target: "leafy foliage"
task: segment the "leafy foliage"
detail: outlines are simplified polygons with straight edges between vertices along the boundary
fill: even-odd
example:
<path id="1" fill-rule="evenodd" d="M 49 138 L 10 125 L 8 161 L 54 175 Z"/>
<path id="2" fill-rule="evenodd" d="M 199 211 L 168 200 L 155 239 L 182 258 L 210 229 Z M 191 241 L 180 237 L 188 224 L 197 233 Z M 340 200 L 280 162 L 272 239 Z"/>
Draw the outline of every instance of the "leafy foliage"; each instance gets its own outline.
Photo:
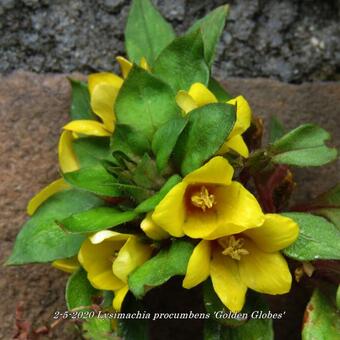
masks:
<path id="1" fill-rule="evenodd" d="M 304 213 L 284 213 L 283 215 L 290 217 L 299 225 L 299 234 L 298 238 L 294 243 L 284 250 L 284 254 L 294 259 L 308 261 L 306 260 L 327 259 L 340 259 L 340 251 L 339 247 L 340 231 L 331 223 L 322 217 Z"/>
<path id="2" fill-rule="evenodd" d="M 181 240 L 174 240 L 169 249 L 162 249 L 157 255 L 153 257 L 138 268 L 130 275 L 128 281 L 130 290 L 137 298 L 141 298 L 147 291 L 168 281 L 172 276 L 185 274 L 188 262 L 193 249 L 193 245 L 187 241 Z"/>
<path id="3" fill-rule="evenodd" d="M 14 265 L 37 262 L 49 262 L 58 259 L 70 257 L 77 254 L 81 244 L 86 236 L 71 234 L 64 232 L 55 221 L 66 218 L 78 212 L 103 205 L 103 201 L 91 194 L 75 190 L 68 190 L 56 194 L 48 199 L 38 210 L 31 219 L 27 221 L 19 233 L 17 237 L 13 251 L 7 263 L 7 264 Z"/>
<path id="4" fill-rule="evenodd" d="M 337 150 L 334 148 L 330 148 L 325 145 L 325 142 L 330 138 L 330 134 L 323 129 L 315 125 L 309 124 L 305 124 L 289 132 L 274 143 L 271 150 L 274 154 L 272 158 L 274 163 L 293 165 L 302 167 L 305 166 L 318 166 L 323 165 L 332 161 L 337 158 Z"/>

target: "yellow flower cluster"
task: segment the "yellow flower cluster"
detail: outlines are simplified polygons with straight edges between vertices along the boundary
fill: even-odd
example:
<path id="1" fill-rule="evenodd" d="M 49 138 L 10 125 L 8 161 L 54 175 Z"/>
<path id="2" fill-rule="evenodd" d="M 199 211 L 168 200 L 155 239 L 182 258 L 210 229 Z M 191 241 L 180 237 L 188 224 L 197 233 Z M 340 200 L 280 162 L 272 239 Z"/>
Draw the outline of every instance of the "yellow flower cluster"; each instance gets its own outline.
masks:
<path id="1" fill-rule="evenodd" d="M 244 157 L 248 157 L 249 151 L 241 135 L 250 127 L 251 117 L 251 110 L 246 100 L 241 95 L 227 102 L 236 106 L 236 122 L 231 133 L 215 157 L 198 169 L 185 176 L 181 182 L 174 186 L 152 212 L 148 213 L 140 226 L 147 236 L 155 240 L 161 240 L 165 238 L 187 236 L 198 241 L 189 261 L 182 287 L 191 288 L 203 282 L 210 276 L 214 289 L 224 305 L 234 312 L 240 311 L 244 304 L 247 288 L 263 293 L 272 294 L 284 294 L 290 290 L 292 278 L 286 261 L 279 251 L 294 242 L 298 235 L 298 225 L 289 218 L 276 214 L 264 214 L 255 197 L 240 183 L 233 180 L 234 169 L 222 155 L 231 150 Z M 89 280 L 95 288 L 115 291 L 113 306 L 116 310 L 120 310 L 123 299 L 128 291 L 127 278 L 132 271 L 151 257 L 152 253 L 151 247 L 141 242 L 136 236 L 121 234 L 107 229 L 89 236 L 80 249 L 78 259 L 69 259 L 54 261 L 54 267 L 71 272 L 80 265 L 87 271 Z M 59 145 L 59 156 L 60 168 L 63 173 L 76 170 L 80 167 L 72 148 L 73 140 L 83 135 L 100 136 L 110 136 L 114 131 L 115 125 L 114 102 L 120 89 L 132 66 L 126 59 L 119 57 L 123 78 L 111 73 L 98 73 L 89 76 L 88 83 L 92 109 L 101 121 L 85 120 L 73 121 L 64 126 Z M 217 102 L 216 96 L 203 85 L 195 82 L 188 91 L 178 91 L 176 101 L 184 115 L 198 107 Z M 29 202 L 28 211 L 31 215 L 43 201 L 56 192 L 69 186 L 60 178 L 51 184 Z M 143 59 L 141 66 L 148 71 L 148 66 Z"/>

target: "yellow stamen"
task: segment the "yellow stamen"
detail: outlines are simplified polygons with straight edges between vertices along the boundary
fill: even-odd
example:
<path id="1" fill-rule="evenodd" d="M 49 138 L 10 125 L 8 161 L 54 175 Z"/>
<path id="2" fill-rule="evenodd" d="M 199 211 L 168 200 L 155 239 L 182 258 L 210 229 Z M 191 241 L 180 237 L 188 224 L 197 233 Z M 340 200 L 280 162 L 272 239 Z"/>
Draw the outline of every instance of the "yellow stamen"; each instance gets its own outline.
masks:
<path id="1" fill-rule="evenodd" d="M 231 237 L 225 237 L 218 240 L 218 242 L 224 249 L 222 252 L 223 255 L 227 255 L 236 260 L 240 260 L 242 255 L 247 255 L 249 254 L 248 250 L 244 249 L 243 247 L 244 243 L 244 239 L 242 238 L 237 238 L 237 239 L 233 236 L 229 236 Z"/>
<path id="2" fill-rule="evenodd" d="M 213 194 L 209 194 L 209 193 L 208 189 L 204 186 L 202 186 L 200 192 L 195 194 L 191 196 L 191 201 L 193 205 L 197 207 L 202 209 L 204 213 L 205 212 L 207 208 L 208 209 L 212 208 L 216 203 L 215 197 Z"/>

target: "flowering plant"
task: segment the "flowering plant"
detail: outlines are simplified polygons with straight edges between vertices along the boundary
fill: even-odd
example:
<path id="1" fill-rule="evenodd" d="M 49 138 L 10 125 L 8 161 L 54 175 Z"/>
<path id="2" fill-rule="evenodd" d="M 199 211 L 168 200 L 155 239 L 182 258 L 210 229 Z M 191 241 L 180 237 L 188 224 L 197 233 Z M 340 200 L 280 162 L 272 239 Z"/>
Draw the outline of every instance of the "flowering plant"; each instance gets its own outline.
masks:
<path id="1" fill-rule="evenodd" d="M 331 137 L 323 128 L 310 124 L 302 125 L 287 133 L 274 117 L 270 125 L 270 141 L 266 146 L 262 144 L 263 125 L 261 119 L 253 115 L 247 100 L 242 95 L 231 96 L 211 74 L 216 45 L 224 27 L 228 6 L 221 6 L 196 23 L 182 36 L 176 37 L 171 26 L 166 22 L 148 0 L 135 0 L 132 4 L 125 32 L 128 59 L 117 57 L 122 76 L 106 72 L 90 74 L 87 83 L 71 79 L 72 99 L 69 122 L 63 127 L 58 149 L 61 178 L 48 185 L 29 202 L 27 212 L 31 216 L 18 235 L 8 264 L 47 263 L 70 274 L 66 288 L 66 303 L 70 312 L 84 312 L 84 332 L 92 339 L 114 338 L 120 336 L 126 339 L 148 339 L 148 327 L 140 300 L 150 289 L 162 285 L 174 276 L 182 276 L 183 289 L 203 287 L 204 315 L 204 339 L 249 338 L 273 338 L 272 318 L 282 319 L 282 314 L 268 310 L 268 296 L 291 294 L 293 280 L 314 287 L 310 304 L 313 309 L 307 307 L 303 338 L 309 340 L 316 331 L 330 338 L 338 331 L 326 324 L 337 321 L 334 312 L 339 258 L 340 192 L 338 187 L 303 206 L 290 206 L 289 199 L 294 187 L 292 167 L 321 166 L 336 159 L 337 151 L 324 143 Z M 90 318 L 92 312 L 106 312 L 114 316 L 137 312 L 143 320 L 126 321 L 107 318 Z M 254 315 L 273 315 L 263 320 Z M 228 312 L 233 318 L 220 317 Z"/>

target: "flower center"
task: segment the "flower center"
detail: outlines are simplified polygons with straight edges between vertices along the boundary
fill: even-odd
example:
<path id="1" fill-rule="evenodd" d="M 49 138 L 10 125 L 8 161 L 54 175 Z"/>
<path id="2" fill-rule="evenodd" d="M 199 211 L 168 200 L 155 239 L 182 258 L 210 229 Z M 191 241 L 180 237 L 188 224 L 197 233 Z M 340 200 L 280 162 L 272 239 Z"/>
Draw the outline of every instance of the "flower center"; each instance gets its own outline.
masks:
<path id="1" fill-rule="evenodd" d="M 241 259 L 241 256 L 248 255 L 249 251 L 243 248 L 244 244 L 244 239 L 242 238 L 237 238 L 233 235 L 231 236 L 218 239 L 218 242 L 224 250 L 222 252 L 223 255 L 227 255 L 231 257 L 232 259 L 239 260 Z"/>
<path id="2" fill-rule="evenodd" d="M 208 209 L 212 208 L 216 203 L 215 197 L 214 195 L 209 193 L 208 189 L 204 186 L 202 186 L 199 192 L 194 193 L 191 197 L 191 202 L 194 206 L 199 208 L 203 210 L 203 212 L 205 212 L 207 208 Z"/>

